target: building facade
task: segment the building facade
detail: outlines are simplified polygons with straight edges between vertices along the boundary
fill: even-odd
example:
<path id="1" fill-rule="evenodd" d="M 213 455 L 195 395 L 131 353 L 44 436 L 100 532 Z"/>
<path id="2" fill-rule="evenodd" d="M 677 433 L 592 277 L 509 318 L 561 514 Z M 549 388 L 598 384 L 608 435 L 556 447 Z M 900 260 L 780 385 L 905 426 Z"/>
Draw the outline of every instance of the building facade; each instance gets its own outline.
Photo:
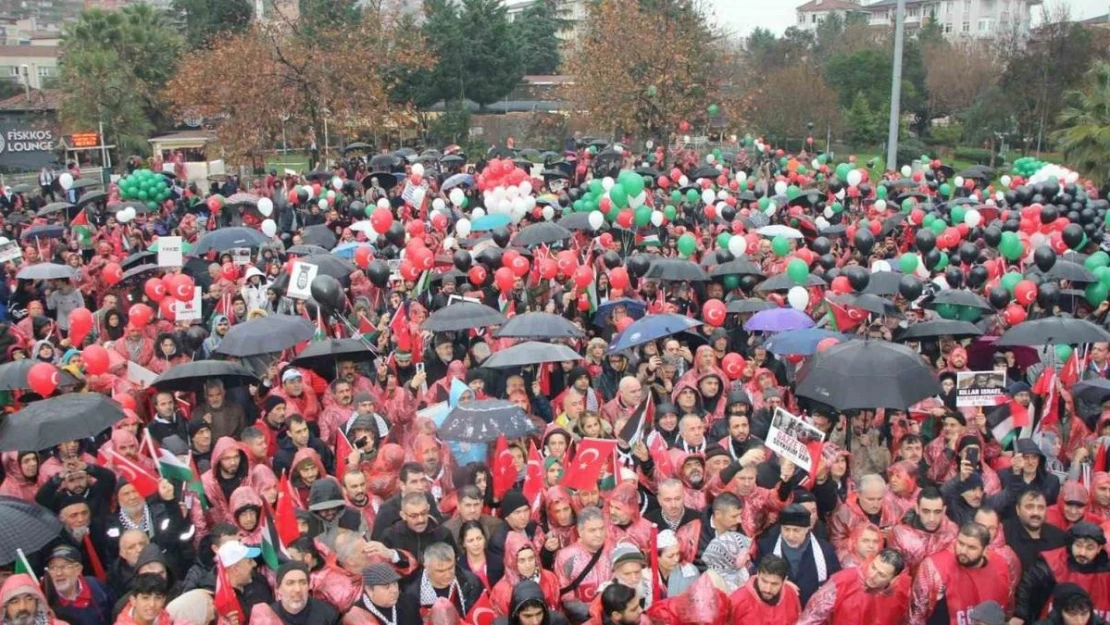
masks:
<path id="1" fill-rule="evenodd" d="M 804 31 L 814 31 L 821 22 L 828 17 L 835 14 L 843 20 L 849 13 L 867 14 L 865 9 L 856 2 L 845 0 L 811 0 L 796 8 L 796 20 L 795 27 Z"/>

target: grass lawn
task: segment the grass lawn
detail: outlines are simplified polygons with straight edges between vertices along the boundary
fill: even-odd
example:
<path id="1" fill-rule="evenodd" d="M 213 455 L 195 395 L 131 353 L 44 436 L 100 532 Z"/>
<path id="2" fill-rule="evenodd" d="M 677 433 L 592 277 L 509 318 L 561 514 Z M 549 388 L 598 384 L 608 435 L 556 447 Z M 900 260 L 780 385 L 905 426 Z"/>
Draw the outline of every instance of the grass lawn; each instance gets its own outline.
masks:
<path id="1" fill-rule="evenodd" d="M 268 157 L 266 161 L 266 170 L 275 169 L 280 173 L 285 169 L 290 169 L 300 173 L 308 171 L 309 165 L 309 154 L 306 152 L 297 152 L 291 151 L 284 154 L 279 152 Z"/>

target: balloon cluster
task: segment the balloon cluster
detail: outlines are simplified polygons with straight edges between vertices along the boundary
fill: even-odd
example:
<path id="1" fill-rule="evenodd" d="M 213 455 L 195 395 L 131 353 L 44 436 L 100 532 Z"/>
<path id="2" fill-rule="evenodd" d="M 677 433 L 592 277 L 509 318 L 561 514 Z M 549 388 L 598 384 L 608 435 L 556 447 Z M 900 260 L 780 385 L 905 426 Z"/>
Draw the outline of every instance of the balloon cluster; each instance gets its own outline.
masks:
<path id="1" fill-rule="evenodd" d="M 600 229 L 606 221 L 627 229 L 644 227 L 649 225 L 660 226 L 675 218 L 676 210 L 672 205 L 667 207 L 668 214 L 662 211 L 653 211 L 646 203 L 648 193 L 645 189 L 648 182 L 644 177 L 631 170 L 621 170 L 616 178 L 608 177 L 591 180 L 583 194 L 573 202 L 572 207 L 575 212 L 589 212 L 589 225 L 595 230 Z"/>
<path id="2" fill-rule="evenodd" d="M 1011 170 L 1012 174 L 1022 177 L 1027 179 L 1031 177 L 1045 165 L 1044 162 L 1034 157 L 1026 156 L 1017 159 L 1013 161 Z"/>
<path id="3" fill-rule="evenodd" d="M 479 190 L 483 192 L 484 205 L 488 214 L 499 214 L 509 216 L 513 224 L 518 224 L 536 205 L 536 199 L 532 194 L 535 187 L 528 173 L 518 167 L 509 159 L 493 159 L 487 165 L 476 181 Z"/>
<path id="4" fill-rule="evenodd" d="M 159 204 L 170 198 L 171 191 L 165 177 L 148 169 L 139 169 L 119 181 L 118 187 L 122 199 L 143 202 L 152 210 L 156 210 Z"/>

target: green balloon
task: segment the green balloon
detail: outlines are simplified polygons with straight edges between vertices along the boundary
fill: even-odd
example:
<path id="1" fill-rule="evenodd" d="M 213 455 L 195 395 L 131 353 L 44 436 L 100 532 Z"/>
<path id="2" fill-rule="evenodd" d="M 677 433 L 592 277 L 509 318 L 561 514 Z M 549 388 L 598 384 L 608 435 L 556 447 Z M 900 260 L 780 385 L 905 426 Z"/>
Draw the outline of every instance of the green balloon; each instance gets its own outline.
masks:
<path id="1" fill-rule="evenodd" d="M 1006 247 L 1010 246 L 1014 243 L 1020 244 L 1020 239 L 1016 233 L 1009 231 L 1002 232 L 1002 236 L 998 248 L 1001 250 Z"/>
<path id="2" fill-rule="evenodd" d="M 1098 278 L 1100 282 L 1110 287 L 1110 267 L 1100 267 L 1093 271 L 1094 275 Z"/>
<path id="3" fill-rule="evenodd" d="M 757 204 L 760 211 L 765 211 L 770 203 L 770 199 L 765 196 L 758 199 Z"/>
<path id="4" fill-rule="evenodd" d="M 1105 267 L 1110 265 L 1110 255 L 1103 251 L 1099 250 L 1089 256 L 1084 263 L 1087 269 L 1091 271 L 1098 267 Z"/>
<path id="5" fill-rule="evenodd" d="M 370 217 L 376 209 L 376 205 L 370 204 L 372 205 L 367 205 L 364 210 L 365 213 L 367 217 Z M 582 200 L 579 200 L 575 202 L 579 202 Z"/>
<path id="6" fill-rule="evenodd" d="M 966 209 L 962 206 L 956 206 L 952 208 L 950 213 L 950 217 L 953 224 L 959 224 L 964 223 L 966 215 Z"/>
<path id="7" fill-rule="evenodd" d="M 609 190 L 609 196 L 614 207 L 619 208 L 624 208 L 628 206 L 628 195 L 623 186 L 615 185 Z"/>
<path id="8" fill-rule="evenodd" d="M 888 189 L 884 186 L 881 185 L 876 188 L 876 195 L 878 199 L 886 199 L 888 195 Z"/>
<path id="9" fill-rule="evenodd" d="M 981 318 L 983 311 L 979 308 L 967 306 L 959 306 L 960 310 L 958 316 L 959 320 L 973 323 L 976 322 Z"/>
<path id="10" fill-rule="evenodd" d="M 913 198 L 904 198 L 901 203 L 901 210 L 905 213 L 909 213 L 914 207 L 915 203 Z"/>
<path id="11" fill-rule="evenodd" d="M 1106 300 L 1110 290 L 1106 285 L 1100 282 L 1089 283 L 1085 290 L 1085 298 L 1091 305 L 1096 307 Z"/>
<path id="12" fill-rule="evenodd" d="M 158 202 L 152 201 L 148 201 L 147 203 L 147 207 L 151 210 L 157 210 L 158 204 Z"/>
<path id="13" fill-rule="evenodd" d="M 1016 261 L 1022 257 L 1024 250 L 1020 240 L 1000 248 L 1000 251 L 1007 260 Z"/>
<path id="14" fill-rule="evenodd" d="M 710 116 L 715 117 L 719 114 L 719 106 L 716 104 L 711 104 L 708 108 L 708 112 Z"/>
<path id="15" fill-rule="evenodd" d="M 949 261 L 949 257 L 947 252 L 941 251 L 940 254 L 940 259 L 934 269 L 936 271 L 941 271 L 948 267 Z"/>
<path id="16" fill-rule="evenodd" d="M 787 166 L 788 162 L 788 158 L 784 156 L 779 159 L 779 164 L 781 168 L 785 169 Z"/>
<path id="17" fill-rule="evenodd" d="M 657 94 L 657 90 L 656 86 L 652 85 L 647 87 L 647 96 L 651 98 L 655 98 Z"/>
<path id="18" fill-rule="evenodd" d="M 581 212 L 584 206 L 584 200 L 580 198 L 576 200 L 572 203 L 572 207 L 575 212 Z"/>
<path id="19" fill-rule="evenodd" d="M 651 210 L 647 205 L 642 205 L 634 210 L 634 223 L 636 227 L 644 227 L 650 224 L 651 216 Z"/>
<path id="20" fill-rule="evenodd" d="M 144 189 L 140 189 L 136 195 L 137 199 L 141 201 L 146 201 L 148 198 L 148 192 Z"/>
<path id="21" fill-rule="evenodd" d="M 1008 272 L 1002 276 L 1000 283 L 1012 296 L 1016 284 L 1022 280 L 1023 278 L 1022 274 L 1018 272 Z"/>
<path id="22" fill-rule="evenodd" d="M 680 253 L 687 257 L 691 256 L 696 251 L 696 241 L 693 235 L 689 233 L 685 233 L 677 240 L 677 248 Z"/>
<path id="23" fill-rule="evenodd" d="M 672 203 L 679 204 L 682 200 L 682 194 L 678 189 L 672 190 L 671 195 L 671 199 Z"/>
<path id="24" fill-rule="evenodd" d="M 786 193 L 788 199 L 795 199 L 800 193 L 800 189 L 795 185 L 788 185 Z"/>
<path id="25" fill-rule="evenodd" d="M 942 183 L 939 187 L 939 192 L 942 197 L 950 197 L 952 192 L 952 186 L 948 183 Z"/>
<path id="26" fill-rule="evenodd" d="M 689 189 L 686 193 L 686 201 L 689 203 L 696 203 L 700 200 L 700 195 L 696 189 Z"/>
<path id="27" fill-rule="evenodd" d="M 469 196 L 464 196 L 460 206 L 463 208 L 468 208 L 470 200 L 469 201 Z"/>
<path id="28" fill-rule="evenodd" d="M 932 229 L 932 225 L 937 219 L 935 215 L 931 213 L 926 213 L 923 219 L 922 225 L 927 228 Z"/>
<path id="29" fill-rule="evenodd" d="M 601 179 L 595 178 L 590 181 L 588 187 L 591 194 L 597 195 L 601 195 L 604 191 Z"/>
<path id="30" fill-rule="evenodd" d="M 958 319 L 959 313 L 959 307 L 955 305 L 946 303 L 936 305 L 935 310 L 938 314 L 941 317 L 948 320 L 953 320 Z"/>
<path id="31" fill-rule="evenodd" d="M 740 278 L 736 275 L 726 275 L 723 279 L 723 283 L 724 287 L 727 291 L 731 291 L 739 287 L 740 283 Z"/>
<path id="32" fill-rule="evenodd" d="M 631 175 L 626 177 L 620 183 L 628 197 L 634 197 L 639 195 L 644 190 L 645 184 L 642 176 L 633 172 L 630 172 Z"/>
<path id="33" fill-rule="evenodd" d="M 838 202 L 834 202 L 832 205 L 832 209 L 835 214 L 839 214 L 839 213 L 843 212 L 843 207 L 842 203 Z"/>
<path id="34" fill-rule="evenodd" d="M 912 274 L 917 268 L 919 264 L 919 259 L 917 255 L 912 253 L 906 252 L 899 259 L 899 263 L 902 273 L 907 274 Z"/>
<path id="35" fill-rule="evenodd" d="M 785 257 L 789 251 L 789 242 L 787 238 L 779 234 L 772 239 L 772 250 L 777 257 Z"/>
<path id="36" fill-rule="evenodd" d="M 677 214 L 677 210 L 675 206 L 671 205 L 665 205 L 663 212 L 665 219 L 670 222 L 675 220 Z"/>
<path id="37" fill-rule="evenodd" d="M 789 278 L 797 285 L 804 285 L 809 275 L 809 268 L 805 261 L 799 258 L 795 258 L 788 264 L 786 272 Z"/>
<path id="38" fill-rule="evenodd" d="M 938 217 L 934 220 L 930 226 L 930 229 L 937 235 L 943 234 L 947 227 L 947 225 L 944 220 Z"/>
<path id="39" fill-rule="evenodd" d="M 1064 344 L 1059 344 L 1054 347 L 1054 351 L 1057 358 L 1058 362 L 1063 363 L 1067 362 L 1071 355 L 1072 355 L 1073 349 L 1070 345 Z"/>
<path id="40" fill-rule="evenodd" d="M 732 235 L 728 232 L 720 232 L 717 237 L 717 245 L 719 249 L 728 249 L 728 245 Z"/>

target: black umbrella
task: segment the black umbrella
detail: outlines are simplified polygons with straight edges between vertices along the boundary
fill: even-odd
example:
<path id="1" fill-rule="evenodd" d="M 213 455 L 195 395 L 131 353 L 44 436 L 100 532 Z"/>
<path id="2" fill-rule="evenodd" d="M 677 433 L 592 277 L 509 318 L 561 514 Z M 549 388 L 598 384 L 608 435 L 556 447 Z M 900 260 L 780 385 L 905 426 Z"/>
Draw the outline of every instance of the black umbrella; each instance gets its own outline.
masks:
<path id="1" fill-rule="evenodd" d="M 884 296 L 895 295 L 899 293 L 899 283 L 903 275 L 895 272 L 881 271 L 870 274 L 870 278 L 867 286 L 863 292 L 869 294 L 880 296 Z"/>
<path id="2" fill-rule="evenodd" d="M 828 301 L 837 304 L 850 306 L 861 309 L 873 314 L 884 316 L 900 317 L 901 316 L 897 309 L 892 302 L 876 295 L 864 293 L 858 294 L 850 294 L 838 296 L 828 296 Z"/>
<path id="3" fill-rule="evenodd" d="M 19 390 L 30 390 L 31 388 L 27 380 L 27 375 L 31 368 L 41 361 L 34 359 L 22 359 L 0 365 L 0 390 L 4 391 Z M 57 369 L 57 387 L 63 387 L 77 384 L 78 380 L 66 371 Z"/>
<path id="4" fill-rule="evenodd" d="M 14 497 L 2 496 L 0 500 L 0 564 L 7 565 L 17 560 L 21 551 L 25 554 L 36 552 L 57 539 L 63 528 L 56 514 L 38 504 Z"/>
<path id="5" fill-rule="evenodd" d="M 307 180 L 313 180 L 326 181 L 331 179 L 334 174 L 330 171 L 318 169 L 307 173 L 303 176 Z"/>
<path id="6" fill-rule="evenodd" d="M 151 264 L 146 264 L 131 268 L 124 272 L 119 283 L 126 286 L 139 286 L 149 278 L 157 276 L 163 269 L 157 265 Z"/>
<path id="7" fill-rule="evenodd" d="M 426 319 L 422 329 L 434 332 L 461 331 L 503 324 L 508 320 L 502 313 L 488 306 L 471 302 L 462 301 L 449 305 L 434 312 Z"/>
<path id="8" fill-rule="evenodd" d="M 79 198 L 75 205 L 76 208 L 82 208 L 91 204 L 108 200 L 108 194 L 104 191 L 95 191 L 84 195 Z"/>
<path id="9" fill-rule="evenodd" d="M 371 157 L 369 164 L 370 169 L 374 172 L 383 171 L 389 171 L 393 168 L 398 166 L 402 163 L 403 159 L 395 154 L 381 154 Z"/>
<path id="10" fill-rule="evenodd" d="M 440 160 L 441 164 L 448 165 L 460 164 L 466 161 L 464 158 L 460 156 L 454 154 L 445 156 Z"/>
<path id="11" fill-rule="evenodd" d="M 408 147 L 403 147 L 394 151 L 394 154 L 401 158 L 410 162 L 416 162 L 417 154 L 414 148 Z"/>
<path id="12" fill-rule="evenodd" d="M 592 229 L 589 223 L 589 213 L 583 212 L 576 212 L 567 214 L 558 220 L 557 224 L 565 229 L 575 231 L 588 231 Z"/>
<path id="13" fill-rule="evenodd" d="M 353 142 L 347 145 L 341 150 L 345 154 L 354 151 L 368 151 L 373 149 L 373 146 L 362 142 Z"/>
<path id="14" fill-rule="evenodd" d="M 546 221 L 523 227 L 512 240 L 514 246 L 531 247 L 547 244 L 555 244 L 566 240 L 573 236 L 572 232 L 564 227 L 555 223 Z"/>
<path id="15" fill-rule="evenodd" d="M 786 273 L 782 273 L 768 279 L 757 286 L 755 290 L 759 292 L 768 292 L 784 290 L 788 290 L 795 286 L 811 287 L 812 286 L 827 286 L 826 282 L 818 276 L 811 274 L 808 275 L 804 284 L 799 285 L 792 280 Z"/>
<path id="16" fill-rule="evenodd" d="M 1110 395 L 1110 380 L 1102 378 L 1096 378 L 1088 380 L 1080 381 L 1072 388 L 1072 394 L 1090 404 L 1098 405 L 1104 402 Z"/>
<path id="17" fill-rule="evenodd" d="M 966 321 L 954 320 L 936 319 L 912 324 L 895 333 L 894 340 L 898 342 L 928 340 L 932 340 L 944 336 L 951 336 L 958 339 L 981 336 L 984 332 L 974 324 Z"/>
<path id="18" fill-rule="evenodd" d="M 728 303 L 726 309 L 727 313 L 738 314 L 754 313 L 779 307 L 772 302 L 756 298 L 746 298 L 748 299 L 735 300 Z"/>
<path id="19" fill-rule="evenodd" d="M 1074 262 L 1058 259 L 1048 272 L 1041 272 L 1039 268 L 1034 267 L 1027 273 L 1040 275 L 1052 280 L 1064 280 L 1077 283 L 1086 283 L 1098 281 L 1096 277 L 1082 265 Z"/>
<path id="20" fill-rule="evenodd" d="M 335 278 L 345 285 L 349 285 L 350 275 L 358 271 L 357 266 L 345 259 L 335 255 L 329 254 L 316 254 L 300 260 L 303 262 L 316 265 L 318 268 L 318 275 L 328 275 Z"/>
<path id="21" fill-rule="evenodd" d="M 32 280 L 76 279 L 76 274 L 69 266 L 52 263 L 39 263 L 23 267 L 16 275 L 17 279 Z"/>
<path id="22" fill-rule="evenodd" d="M 816 354 L 797 373 L 797 394 L 826 404 L 837 410 L 884 408 L 905 409 L 928 397 L 940 394 L 942 390 L 932 370 L 926 365 L 917 352 L 902 345 L 878 340 L 864 340 L 841 343 Z"/>
<path id="23" fill-rule="evenodd" d="M 238 387 L 250 384 L 260 384 L 258 378 L 249 370 L 240 364 L 225 361 L 213 360 L 201 360 L 175 365 L 157 377 L 151 385 L 162 391 L 170 391 L 201 392 L 206 382 L 210 380 L 218 379 L 227 387 Z"/>
<path id="24" fill-rule="evenodd" d="M 491 147 L 487 154 L 487 158 L 492 159 L 496 158 L 500 159 L 507 158 L 511 158 L 515 156 L 515 152 L 514 150 L 504 146 L 494 146 L 496 147 Z"/>
<path id="25" fill-rule="evenodd" d="M 504 368 L 519 367 L 542 363 L 552 362 L 575 361 L 580 360 L 582 356 L 566 345 L 532 341 L 527 341 L 496 352 L 485 361 L 481 366 L 491 368 Z"/>
<path id="26" fill-rule="evenodd" d="M 141 251 L 130 255 L 120 263 L 122 269 L 126 270 L 147 264 L 156 263 L 157 261 L 157 252 Z"/>
<path id="27" fill-rule="evenodd" d="M 389 172 L 372 172 L 363 177 L 362 182 L 364 187 L 369 188 L 373 186 L 373 179 L 377 179 L 378 185 L 382 188 L 387 190 L 396 186 L 399 179 L 397 175 Z"/>
<path id="28" fill-rule="evenodd" d="M 272 353 L 281 351 L 313 337 L 317 329 L 316 325 L 303 317 L 291 315 L 270 315 L 232 326 L 217 347 L 216 352 L 227 356 L 242 357 Z"/>
<path id="29" fill-rule="evenodd" d="M 717 168 L 707 165 L 696 168 L 690 175 L 688 179 L 693 180 L 704 178 L 708 178 L 715 179 L 721 175 L 721 172 Z"/>
<path id="30" fill-rule="evenodd" d="M 219 252 L 224 252 L 233 248 L 244 247 L 258 247 L 267 243 L 269 239 L 259 231 L 249 227 L 229 227 L 215 230 L 201 236 L 193 247 L 193 254 L 199 256 L 212 251 Z"/>
<path id="31" fill-rule="evenodd" d="M 22 232 L 21 239 L 38 239 L 61 238 L 66 234 L 66 228 L 56 225 L 41 225 L 34 226 Z"/>
<path id="32" fill-rule="evenodd" d="M 512 317 L 493 334 L 497 338 L 581 338 L 586 335 L 580 328 L 563 316 L 545 312 L 530 312 Z"/>
<path id="33" fill-rule="evenodd" d="M 722 264 L 714 267 L 710 274 L 713 277 L 721 277 L 731 275 L 749 275 L 763 278 L 765 275 L 760 267 L 746 258 L 742 257 Z"/>
<path id="34" fill-rule="evenodd" d="M 997 346 L 1076 344 L 1103 342 L 1110 342 L 1110 332 L 1097 325 L 1086 320 L 1057 316 L 1041 319 L 1022 322 L 1010 328 L 993 344 Z"/>
<path id="35" fill-rule="evenodd" d="M 0 451 L 14 451 L 41 450 L 51 448 L 61 443 L 96 436 L 124 417 L 121 406 L 104 395 L 95 393 L 68 394 L 33 402 L 17 412 L 0 421 Z"/>
<path id="36" fill-rule="evenodd" d="M 508 401 L 495 399 L 462 402 L 447 415 L 438 429 L 438 435 L 441 440 L 474 443 L 487 443 L 495 440 L 503 434 L 508 439 L 515 439 L 529 436 L 537 430 L 536 426 L 522 409 Z"/>
<path id="37" fill-rule="evenodd" d="M 299 244 L 291 247 L 286 250 L 286 254 L 294 255 L 301 257 L 310 256 L 320 254 L 328 254 L 328 250 L 317 245 Z"/>
<path id="38" fill-rule="evenodd" d="M 325 224 L 319 224 L 304 228 L 302 235 L 302 243 L 308 245 L 314 245 L 329 250 L 333 249 L 336 246 L 337 238 L 334 232 Z"/>
<path id="39" fill-rule="evenodd" d="M 80 178 L 73 181 L 70 187 L 72 189 L 79 189 L 91 187 L 100 185 L 101 181 L 91 178 Z"/>
<path id="40" fill-rule="evenodd" d="M 364 362 L 373 360 L 377 355 L 367 344 L 359 339 L 350 338 L 346 339 L 329 339 L 311 342 L 290 364 L 306 367 L 323 375 L 332 376 L 336 374 L 337 363 L 343 361 Z"/>
<path id="41" fill-rule="evenodd" d="M 981 166 L 972 166 L 960 173 L 959 175 L 965 178 L 974 178 L 986 180 L 990 178 L 992 171 L 989 167 Z"/>
<path id="42" fill-rule="evenodd" d="M 923 307 L 935 309 L 937 305 L 945 304 L 975 308 L 987 311 L 993 311 L 993 308 L 986 299 L 973 292 L 960 289 L 945 289 L 936 294 L 931 302 L 928 303 Z"/>
<path id="43" fill-rule="evenodd" d="M 75 206 L 67 202 L 52 202 L 40 209 L 36 214 L 40 217 L 74 208 Z"/>
<path id="44" fill-rule="evenodd" d="M 429 278 L 430 283 L 434 284 L 441 281 L 445 278 L 450 277 L 455 279 L 457 285 L 460 280 L 465 280 L 468 278 L 467 273 L 460 271 L 455 268 L 453 268 L 448 271 L 441 273 L 432 273 Z"/>
<path id="45" fill-rule="evenodd" d="M 645 278 L 669 281 L 710 281 L 710 275 L 699 265 L 693 261 L 680 259 L 661 258 L 654 261 L 644 276 Z"/>

